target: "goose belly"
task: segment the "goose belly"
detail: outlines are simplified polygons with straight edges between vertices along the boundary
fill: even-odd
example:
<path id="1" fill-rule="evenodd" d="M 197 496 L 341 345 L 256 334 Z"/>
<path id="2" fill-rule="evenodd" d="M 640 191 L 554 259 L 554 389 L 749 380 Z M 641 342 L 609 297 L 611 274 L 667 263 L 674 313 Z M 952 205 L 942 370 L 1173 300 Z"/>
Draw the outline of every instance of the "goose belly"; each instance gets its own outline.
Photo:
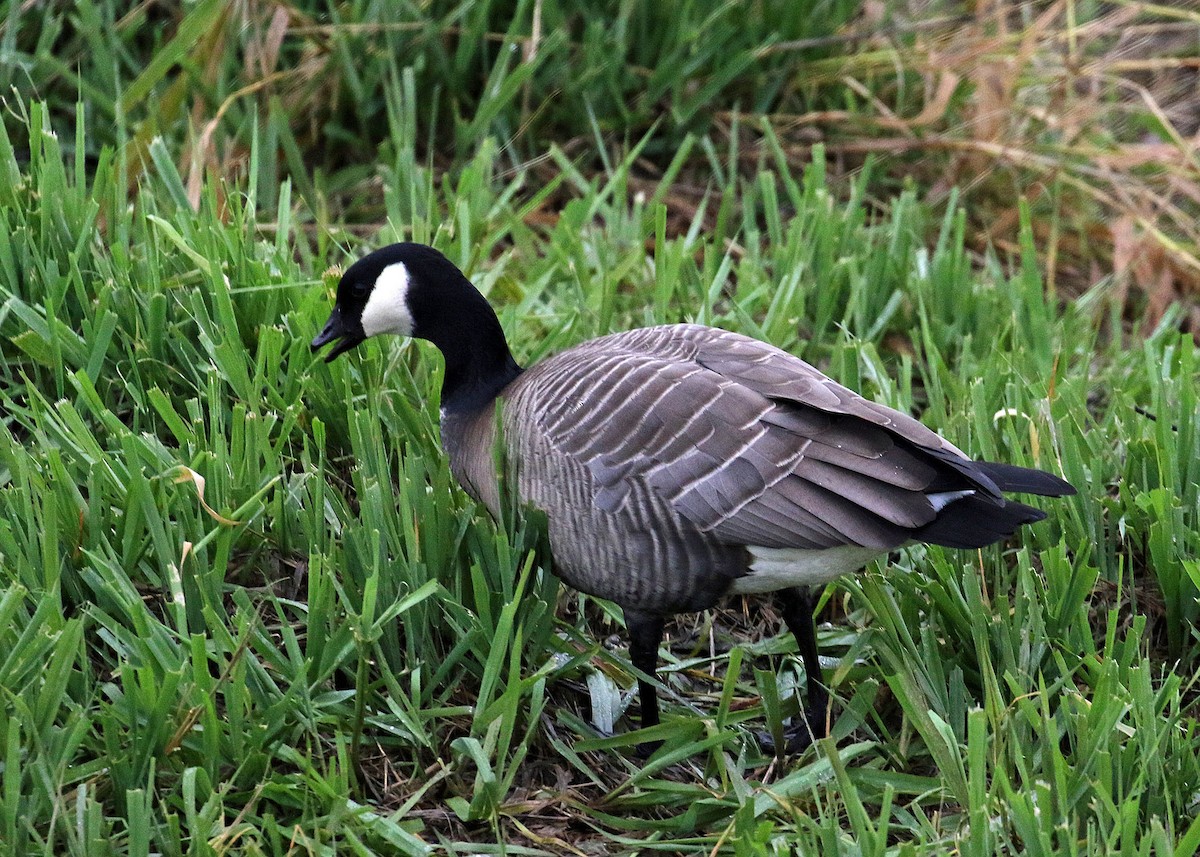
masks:
<path id="1" fill-rule="evenodd" d="M 659 519 L 653 526 L 624 510 L 613 514 L 596 507 L 589 497 L 580 497 L 578 502 L 560 503 L 547 513 L 548 533 L 556 574 L 572 587 L 639 611 L 666 614 L 702 610 L 714 606 L 748 565 L 744 547 L 720 544 L 677 517 Z"/>

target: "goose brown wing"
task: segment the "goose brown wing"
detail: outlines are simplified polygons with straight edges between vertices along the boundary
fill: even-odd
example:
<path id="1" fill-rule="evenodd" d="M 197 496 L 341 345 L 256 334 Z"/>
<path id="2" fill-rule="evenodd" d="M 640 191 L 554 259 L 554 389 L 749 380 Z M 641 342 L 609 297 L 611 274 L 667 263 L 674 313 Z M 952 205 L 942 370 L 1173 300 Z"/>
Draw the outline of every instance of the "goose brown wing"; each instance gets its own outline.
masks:
<path id="1" fill-rule="evenodd" d="M 912 451 L 914 446 L 935 446 L 944 455 L 959 458 L 962 454 L 913 419 L 865 400 L 785 352 L 749 338 L 701 326 L 679 325 L 637 330 L 598 339 L 536 366 L 537 376 L 524 380 L 539 387 L 539 427 L 556 447 L 585 464 L 592 475 L 596 505 L 613 512 L 636 500 L 635 481 L 645 482 L 680 515 L 723 542 L 773 547 L 819 548 L 850 544 L 886 549 L 897 546 L 936 517 L 935 505 L 923 492 L 937 480 L 939 468 Z"/>

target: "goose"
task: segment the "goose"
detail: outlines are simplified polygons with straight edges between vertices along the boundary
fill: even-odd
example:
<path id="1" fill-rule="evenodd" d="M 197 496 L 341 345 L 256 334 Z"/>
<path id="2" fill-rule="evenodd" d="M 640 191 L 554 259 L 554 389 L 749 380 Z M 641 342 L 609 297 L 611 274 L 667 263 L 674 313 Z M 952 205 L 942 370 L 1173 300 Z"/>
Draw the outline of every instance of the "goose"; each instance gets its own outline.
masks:
<path id="1" fill-rule="evenodd" d="M 623 610 L 638 687 L 643 728 L 660 723 L 654 678 L 666 619 L 675 614 L 706 610 L 726 595 L 776 593 L 783 621 L 795 638 L 806 674 L 807 702 L 776 752 L 796 752 L 827 733 L 829 695 L 822 681 L 814 623 L 815 588 L 914 541 L 970 550 L 997 542 L 1046 517 L 1044 511 L 1004 497 L 1005 491 L 1054 497 L 1075 494 L 1073 486 L 1049 472 L 971 458 L 914 418 L 859 396 L 800 359 L 774 346 L 740 334 L 697 324 L 670 324 L 614 333 L 577 345 L 525 369 L 516 363 L 494 310 L 462 272 L 437 249 L 417 243 L 397 243 L 367 254 L 343 272 L 329 320 L 310 344 L 314 352 L 331 343 L 327 363 L 374 335 L 392 334 L 429 340 L 446 362 L 440 402 L 440 432 L 452 473 L 467 493 L 499 519 L 501 498 L 494 453 L 498 430 L 504 459 L 514 465 L 517 500 L 544 512 L 555 574 L 573 588 L 616 603 Z"/>

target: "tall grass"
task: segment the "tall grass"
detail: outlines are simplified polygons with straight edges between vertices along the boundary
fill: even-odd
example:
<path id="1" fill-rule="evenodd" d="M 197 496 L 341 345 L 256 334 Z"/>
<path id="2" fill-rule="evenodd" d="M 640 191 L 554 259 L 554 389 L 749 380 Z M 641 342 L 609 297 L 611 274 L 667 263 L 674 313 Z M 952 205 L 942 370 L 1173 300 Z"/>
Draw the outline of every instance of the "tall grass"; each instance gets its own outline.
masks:
<path id="1" fill-rule="evenodd" d="M 5 570 L 5 839 L 35 851 L 89 853 L 278 849 L 297 841 L 421 852 L 435 843 L 477 838 L 540 841 L 521 809 L 545 800 L 556 817 L 588 819 L 617 846 L 644 838 L 731 849 L 741 836 L 827 847 L 955 842 L 981 853 L 1042 841 L 1047 849 L 1162 851 L 1187 834 L 1197 776 L 1190 673 L 1166 670 L 1161 654 L 1195 664 L 1196 409 L 1193 345 L 1165 329 L 1132 351 L 1101 339 L 1083 308 L 1048 301 L 1035 267 L 972 273 L 956 209 L 943 219 L 935 248 L 923 248 L 925 208 L 903 195 L 883 221 L 867 217 L 861 192 L 837 202 L 816 167 L 799 177 L 767 159 L 756 182 L 722 189 L 739 200 L 739 252 L 714 247 L 700 229 L 672 239 L 662 232 L 663 208 L 634 200 L 626 187 L 632 156 L 583 186 L 555 225 L 531 231 L 517 215 L 523 176 L 497 178 L 483 152 L 453 186 L 436 186 L 423 168 L 397 177 L 430 203 L 429 220 L 413 222 L 490 290 L 523 359 L 605 330 L 692 317 L 772 339 L 890 405 L 918 404 L 925 420 L 979 455 L 1058 469 L 1082 489 L 1012 551 L 912 550 L 838 591 L 839 623 L 823 632 L 842 712 L 831 739 L 782 774 L 762 758 L 749 732 L 784 711 L 755 701 L 788 697 L 791 669 L 763 670 L 787 640 L 750 634 L 716 657 L 685 642 L 664 675 L 671 694 L 665 750 L 642 769 L 622 755 L 639 737 L 591 735 L 589 703 L 630 682 L 624 656 L 591 643 L 614 629 L 611 611 L 568 611 L 566 625 L 547 621 L 559 595 L 530 532 L 494 529 L 451 483 L 436 442 L 437 361 L 422 347 L 387 341 L 328 367 L 305 347 L 328 304 L 328 288 L 296 264 L 280 231 L 262 233 L 253 195 L 205 193 L 198 211 L 176 203 L 183 182 L 170 172 L 143 180 L 135 198 L 109 169 L 73 166 L 34 104 L 28 140 L 0 139 L 5 198 L 0 552 Z M 475 235 L 511 245 L 502 258 L 484 258 Z M 565 775 L 579 792 L 544 792 Z"/>
<path id="2" fill-rule="evenodd" d="M 1194 804 L 1200 780 L 1195 716 L 1200 509 L 1196 347 L 1172 308 L 1138 340 L 1118 335 L 1120 311 L 1101 290 L 1063 304 L 1046 284 L 1036 208 L 1021 207 L 1017 244 L 980 257 L 958 196 L 936 206 L 914 187 L 878 204 L 885 163 L 831 179 L 821 153 L 803 170 L 772 121 L 753 126 L 760 145 L 707 129 L 681 65 L 638 116 L 671 104 L 671 122 L 609 148 L 604 112 L 592 106 L 584 143 L 513 144 L 515 122 L 546 99 L 537 79 L 586 49 L 606 77 L 578 84 L 588 103 L 619 109 L 629 68 L 602 61 L 612 45 L 686 59 L 690 17 L 726 14 L 699 3 L 661 27 L 636 3 L 586 39 L 555 23 L 555 4 L 521 4 L 515 20 L 544 26 L 534 72 L 502 58 L 533 38 L 490 4 L 465 5 L 459 19 L 388 29 L 351 6 L 325 25 L 288 6 L 238 6 L 262 27 L 217 26 L 228 7 L 202 2 L 165 13 L 147 5 L 118 20 L 106 5 L 77 4 L 72 21 L 52 15 L 33 44 L 22 5 L 12 6 L 0 42 L 49 101 L 12 100 L 0 139 L 0 837 L 13 854 L 531 853 L 1067 853 L 1194 854 L 1200 839 Z M 772 610 L 753 601 L 673 624 L 663 672 L 665 724 L 649 736 L 619 717 L 634 685 L 615 608 L 557 586 L 533 521 L 490 522 L 451 481 L 436 436 L 439 360 L 425 345 L 379 340 L 328 366 L 306 348 L 332 298 L 325 270 L 399 236 L 435 242 L 489 294 L 522 362 L 601 333 L 661 321 L 696 320 L 757 335 L 802 356 L 870 397 L 917 414 L 972 454 L 1058 471 L 1080 489 L 1012 544 L 969 553 L 917 546 L 827 590 L 820 637 L 836 702 L 832 737 L 783 766 L 763 756 L 753 735 L 791 715 L 799 670 Z M 269 23 L 281 8 L 296 39 L 327 45 L 340 76 L 361 81 L 353 122 L 331 97 L 323 136 L 340 141 L 319 169 L 284 92 L 252 108 L 229 61 L 205 64 L 232 35 L 270 54 Z M 693 56 L 711 98 L 738 98 L 776 52 L 701 40 Z M 416 31 L 445 65 L 366 60 L 358 38 L 410 39 Z M 218 134 L 197 123 L 186 154 L 179 125 L 191 100 L 225 107 Z M 313 60 L 289 35 L 280 48 L 280 69 Z M 840 23 L 833 6 L 827 20 L 793 21 L 797 39 Z M 644 765 L 631 750 L 649 737 L 666 742 Z M 570 117 L 547 111 L 535 119 L 549 137 Z M 723 49 L 748 63 L 737 72 L 713 66 Z M 440 169 L 436 140 L 453 140 L 451 170 Z M 467 86 L 486 69 L 496 101 Z M 795 91 L 759 92 L 765 111 Z M 661 180 L 646 183 L 646 159 L 661 165 Z M 728 39 L 766 39 L 751 27 Z"/>

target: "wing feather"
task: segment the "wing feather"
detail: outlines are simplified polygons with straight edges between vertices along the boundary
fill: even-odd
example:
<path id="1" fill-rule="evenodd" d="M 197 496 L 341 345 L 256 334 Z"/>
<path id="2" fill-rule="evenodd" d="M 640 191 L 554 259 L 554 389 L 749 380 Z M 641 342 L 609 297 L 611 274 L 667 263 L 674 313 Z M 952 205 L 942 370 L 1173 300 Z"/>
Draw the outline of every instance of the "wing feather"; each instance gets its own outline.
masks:
<path id="1" fill-rule="evenodd" d="M 928 524 L 936 515 L 932 502 L 922 492 L 904 489 L 866 475 L 861 472 L 832 465 L 814 458 L 805 460 L 797 470 L 797 475 L 815 484 L 841 495 L 846 499 L 892 523 L 905 528 L 915 528 Z"/>
<path id="2" fill-rule="evenodd" d="M 594 340 L 540 364 L 526 382 L 555 390 L 559 399 L 540 410 L 539 425 L 554 446 L 581 461 L 592 475 L 598 507 L 615 514 L 629 502 L 629 485 L 639 480 L 666 499 L 679 516 L 723 542 L 771 547 L 815 548 L 851 544 L 887 549 L 907 541 L 912 529 L 928 525 L 937 514 L 924 493 L 939 471 L 913 451 L 922 447 L 936 449 L 942 458 L 960 458 L 962 454 L 916 420 L 866 400 L 786 352 L 740 335 L 698 326 L 678 325 L 638 330 Z"/>
<path id="3" fill-rule="evenodd" d="M 936 470 L 901 447 L 896 446 L 885 455 L 874 457 L 863 457 L 843 448 L 834 447 L 823 443 L 812 443 L 805 452 L 807 458 L 819 460 L 844 469 L 856 471 L 865 476 L 902 488 L 919 491 L 928 487 L 936 476 Z"/>

